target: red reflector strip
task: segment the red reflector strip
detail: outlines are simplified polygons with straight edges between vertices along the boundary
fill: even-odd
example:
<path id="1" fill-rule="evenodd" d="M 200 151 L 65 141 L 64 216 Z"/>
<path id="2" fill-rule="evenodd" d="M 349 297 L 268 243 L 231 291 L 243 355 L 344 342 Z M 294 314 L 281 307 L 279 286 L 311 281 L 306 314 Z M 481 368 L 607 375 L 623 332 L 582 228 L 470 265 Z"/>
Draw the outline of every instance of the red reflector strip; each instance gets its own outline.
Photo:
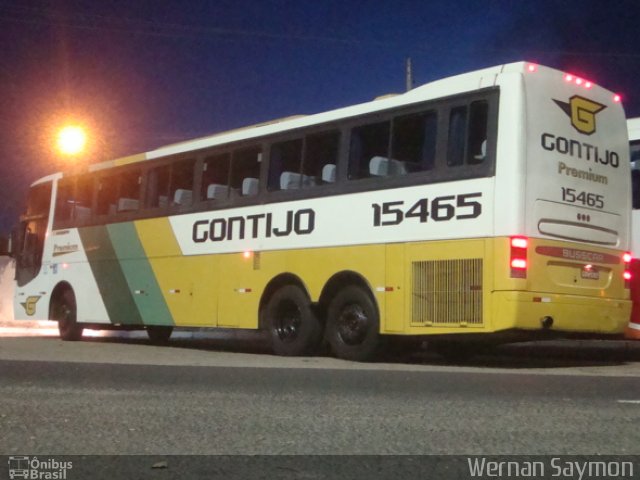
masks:
<path id="1" fill-rule="evenodd" d="M 549 297 L 533 297 L 533 299 L 532 299 L 534 303 L 549 303 L 551 302 L 551 298 Z"/>

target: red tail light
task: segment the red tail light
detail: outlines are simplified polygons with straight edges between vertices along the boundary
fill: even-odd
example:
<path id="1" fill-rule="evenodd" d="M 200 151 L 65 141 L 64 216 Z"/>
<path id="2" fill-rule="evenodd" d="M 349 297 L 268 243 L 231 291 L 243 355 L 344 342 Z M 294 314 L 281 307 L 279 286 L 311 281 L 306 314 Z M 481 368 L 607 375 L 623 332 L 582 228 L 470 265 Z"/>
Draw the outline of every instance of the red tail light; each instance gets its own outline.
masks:
<path id="1" fill-rule="evenodd" d="M 528 238 L 519 236 L 510 238 L 510 274 L 511 278 L 526 278 L 527 268 L 528 268 L 527 253 L 529 243 Z"/>
<path id="2" fill-rule="evenodd" d="M 623 254 L 622 258 L 624 265 L 623 278 L 625 282 L 625 288 L 630 288 L 630 283 L 633 276 L 631 272 L 631 261 L 633 260 L 633 256 L 629 251 Z"/>

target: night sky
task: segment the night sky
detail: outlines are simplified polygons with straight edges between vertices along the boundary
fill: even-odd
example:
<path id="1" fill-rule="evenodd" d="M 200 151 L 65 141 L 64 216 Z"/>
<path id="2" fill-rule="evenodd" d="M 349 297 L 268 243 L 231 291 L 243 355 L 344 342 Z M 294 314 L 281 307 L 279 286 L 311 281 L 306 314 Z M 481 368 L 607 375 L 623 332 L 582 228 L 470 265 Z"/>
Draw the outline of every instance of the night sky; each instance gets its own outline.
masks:
<path id="1" fill-rule="evenodd" d="M 62 162 L 53 149 L 53 132 L 67 120 L 88 125 L 92 135 L 87 157 L 93 162 L 145 151 L 165 144 L 290 115 L 315 113 L 366 101 L 383 94 L 404 91 L 404 59 L 412 57 L 416 84 L 487 66 L 521 60 L 532 61 L 575 73 L 622 94 L 628 117 L 640 115 L 640 0 L 584 1 L 516 0 L 503 1 L 427 0 L 413 1 L 325 0 L 303 1 L 237 0 L 17 0 L 0 2 L 0 233 L 9 231 L 22 207 L 26 188 L 33 180 L 59 169 Z"/>

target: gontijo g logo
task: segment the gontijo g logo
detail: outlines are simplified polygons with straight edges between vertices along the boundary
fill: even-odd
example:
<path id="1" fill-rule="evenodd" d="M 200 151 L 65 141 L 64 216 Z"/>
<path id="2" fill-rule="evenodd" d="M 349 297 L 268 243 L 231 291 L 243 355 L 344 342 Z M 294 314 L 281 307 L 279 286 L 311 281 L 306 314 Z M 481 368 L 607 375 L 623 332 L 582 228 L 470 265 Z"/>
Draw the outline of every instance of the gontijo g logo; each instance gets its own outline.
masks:
<path id="1" fill-rule="evenodd" d="M 606 108 L 606 106 L 583 97 L 575 95 L 569 99 L 569 103 L 553 99 L 555 103 L 570 117 L 572 126 L 579 132 L 588 135 L 593 134 L 596 130 L 596 114 Z"/>

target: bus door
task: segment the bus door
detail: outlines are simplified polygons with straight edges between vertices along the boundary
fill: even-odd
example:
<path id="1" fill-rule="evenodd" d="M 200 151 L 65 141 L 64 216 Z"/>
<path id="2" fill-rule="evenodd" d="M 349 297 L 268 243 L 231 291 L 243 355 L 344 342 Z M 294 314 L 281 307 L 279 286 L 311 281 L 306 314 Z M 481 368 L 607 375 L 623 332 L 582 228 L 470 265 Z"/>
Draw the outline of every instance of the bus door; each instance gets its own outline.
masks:
<path id="1" fill-rule="evenodd" d="M 12 242 L 14 255 L 16 259 L 16 280 L 19 287 L 24 286 L 36 277 L 41 268 L 45 240 L 48 223 L 52 186 L 51 182 L 34 186 L 29 190 L 26 213 L 21 218 L 19 225 L 14 229 Z"/>

